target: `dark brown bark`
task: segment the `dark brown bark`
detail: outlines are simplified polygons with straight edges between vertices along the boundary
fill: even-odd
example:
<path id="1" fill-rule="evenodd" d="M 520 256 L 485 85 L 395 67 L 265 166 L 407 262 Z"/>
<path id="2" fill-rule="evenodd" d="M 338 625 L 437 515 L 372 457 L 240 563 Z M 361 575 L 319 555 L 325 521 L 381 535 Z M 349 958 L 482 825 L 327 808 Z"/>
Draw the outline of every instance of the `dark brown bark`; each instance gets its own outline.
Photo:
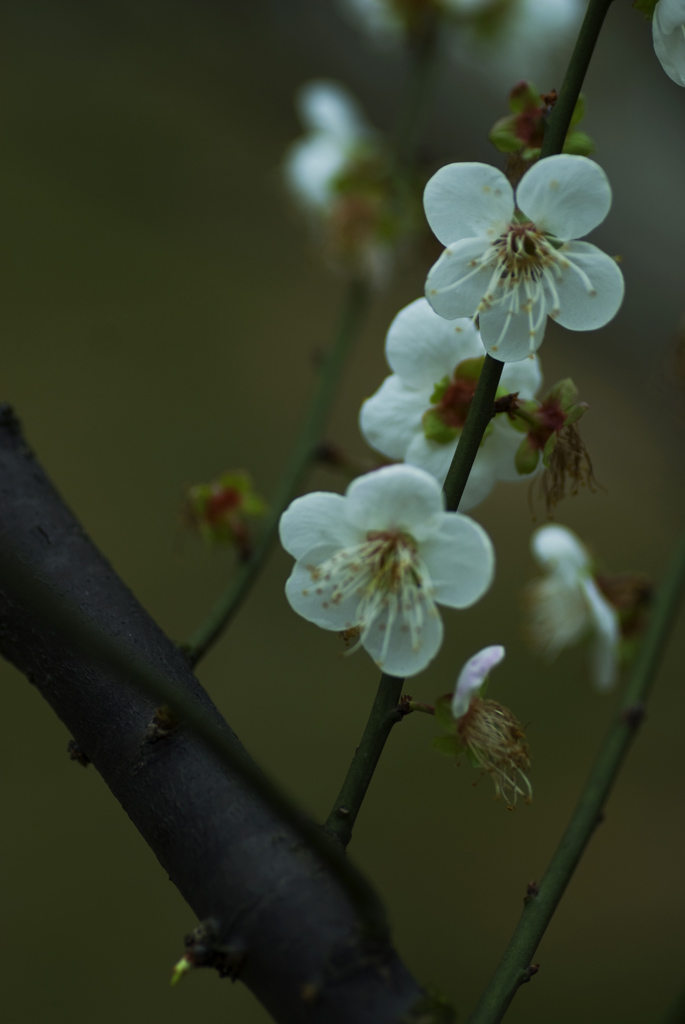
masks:
<path id="1" fill-rule="evenodd" d="M 225 768 L 186 728 L 148 733 L 155 705 L 124 680 L 121 670 L 106 667 L 88 651 L 45 620 L 39 595 L 42 587 L 76 608 L 132 655 L 161 671 L 225 731 L 238 748 L 240 744 L 190 670 L 183 657 L 136 601 L 72 516 L 23 441 L 17 420 L 7 406 L 0 408 L 0 565 L 21 564 L 23 583 L 18 588 L 14 571 L 0 579 L 0 650 L 40 690 L 73 735 L 78 747 L 93 763 L 200 920 L 211 921 L 210 935 L 197 945 L 197 953 L 245 983 L 279 1022 L 324 1024 L 396 1024 L 410 1011 L 422 993 L 390 945 L 365 939 L 356 912 L 337 881 L 291 829 L 238 778 Z"/>

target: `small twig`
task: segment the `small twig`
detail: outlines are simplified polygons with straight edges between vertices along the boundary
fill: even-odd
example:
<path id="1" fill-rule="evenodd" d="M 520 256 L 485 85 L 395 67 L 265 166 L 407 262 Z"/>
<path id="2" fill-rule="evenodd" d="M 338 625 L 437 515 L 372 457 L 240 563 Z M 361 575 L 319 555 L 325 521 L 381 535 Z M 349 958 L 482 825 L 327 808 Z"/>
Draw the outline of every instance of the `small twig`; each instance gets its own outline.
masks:
<path id="1" fill-rule="evenodd" d="M 646 699 L 657 672 L 685 587 L 685 536 L 675 552 L 657 598 L 650 622 L 628 681 L 616 718 L 610 728 L 580 800 L 534 897 L 527 902 L 520 920 L 502 960 L 482 998 L 469 1020 L 469 1024 L 496 1024 L 501 1020 L 521 984 L 530 978 L 526 976 L 536 950 L 603 813 L 603 809 L 631 743 L 644 717 Z"/>

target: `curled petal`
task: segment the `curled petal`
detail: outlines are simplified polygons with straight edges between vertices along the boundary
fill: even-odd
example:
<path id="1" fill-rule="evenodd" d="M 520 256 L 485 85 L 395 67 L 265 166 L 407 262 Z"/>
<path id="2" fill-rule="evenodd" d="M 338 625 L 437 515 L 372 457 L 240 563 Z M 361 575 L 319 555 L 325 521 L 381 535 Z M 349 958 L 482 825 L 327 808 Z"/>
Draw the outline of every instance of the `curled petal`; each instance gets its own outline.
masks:
<path id="1" fill-rule="evenodd" d="M 436 313 L 449 320 L 464 317 L 473 317 L 477 312 L 481 301 L 487 290 L 492 278 L 492 266 L 484 264 L 480 261 L 488 246 L 488 241 L 482 237 L 471 237 L 449 245 L 431 269 L 427 277 L 425 289 L 426 298 Z"/>
<path id="2" fill-rule="evenodd" d="M 568 267 L 564 269 L 555 284 L 559 302 L 558 312 L 555 312 L 554 319 L 563 326 L 572 330 L 592 330 L 605 325 L 615 316 L 622 303 L 625 285 L 622 273 L 614 260 L 592 244 L 580 241 L 572 241 L 564 245 L 560 251 L 568 260 Z"/>
<path id="3" fill-rule="evenodd" d="M 452 702 L 452 713 L 455 718 L 460 718 L 467 712 L 471 698 L 482 686 L 491 670 L 502 661 L 505 656 L 505 648 L 500 645 L 493 645 L 482 650 L 468 660 L 462 669 L 458 678 Z"/>
<path id="4" fill-rule="evenodd" d="M 408 305 L 395 317 L 388 331 L 386 342 L 386 357 L 391 368 L 412 388 L 431 388 L 447 374 L 451 374 L 459 361 L 485 354 L 478 332 L 470 319 L 460 319 L 457 323 L 449 322 L 435 312 L 424 297 Z"/>
<path id="5" fill-rule="evenodd" d="M 385 380 L 376 393 L 364 402 L 361 408 L 359 421 L 362 434 L 370 445 L 391 459 L 403 460 L 410 445 L 421 427 L 421 418 L 429 404 L 429 395 L 424 391 L 418 391 L 405 386 L 397 374 L 393 374 Z"/>
<path id="6" fill-rule="evenodd" d="M 469 518 L 458 513 L 444 513 L 438 531 L 423 544 L 421 553 L 430 576 L 435 600 L 450 607 L 465 608 L 475 603 L 488 589 L 493 579 L 495 559 L 493 545 L 484 529 Z"/>
<path id="7" fill-rule="evenodd" d="M 347 517 L 349 522 L 362 531 L 377 531 L 393 529 L 409 532 L 419 542 L 434 532 L 440 516 L 444 515 L 444 498 L 438 482 L 428 474 L 409 466 L 389 466 L 358 478 L 352 482 L 347 492 Z"/>
<path id="8" fill-rule="evenodd" d="M 287 552 L 298 559 L 313 548 L 322 545 L 332 545 L 337 549 L 358 543 L 360 536 L 359 531 L 349 524 L 345 514 L 346 502 L 342 496 L 328 492 L 313 492 L 293 501 L 281 517 L 279 527 L 280 541 Z"/>
<path id="9" fill-rule="evenodd" d="M 457 241 L 475 236 L 484 236 L 489 243 L 505 230 L 514 213 L 513 190 L 502 172 L 487 164 L 464 162 L 450 164 L 443 167 L 428 181 L 424 194 L 424 206 L 429 225 L 440 242 L 447 246 Z"/>
<path id="10" fill-rule="evenodd" d="M 540 160 L 524 175 L 517 190 L 517 203 L 522 211 L 533 221 L 539 230 L 563 240 L 574 239 L 584 236 L 604 220 L 610 209 L 612 197 L 611 189 L 607 176 L 600 166 L 586 157 L 562 154 Z"/>

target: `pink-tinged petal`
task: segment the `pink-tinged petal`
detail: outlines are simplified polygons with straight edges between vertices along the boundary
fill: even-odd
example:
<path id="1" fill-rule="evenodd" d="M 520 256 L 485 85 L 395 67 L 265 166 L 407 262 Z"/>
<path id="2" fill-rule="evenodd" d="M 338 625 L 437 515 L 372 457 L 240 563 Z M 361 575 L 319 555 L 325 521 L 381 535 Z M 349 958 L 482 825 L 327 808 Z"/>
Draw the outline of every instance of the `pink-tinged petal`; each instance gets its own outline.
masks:
<path id="1" fill-rule="evenodd" d="M 285 591 L 287 599 L 294 611 L 321 628 L 339 631 L 352 628 L 357 625 L 357 611 L 364 594 L 364 585 L 341 601 L 333 598 L 335 582 L 318 573 L 319 567 L 341 549 L 324 546 L 312 549 L 303 559 L 299 559 L 286 583 Z"/>
<path id="2" fill-rule="evenodd" d="M 421 417 L 430 404 L 430 395 L 427 390 L 422 392 L 411 389 L 405 386 L 396 373 L 385 380 L 377 392 L 363 403 L 360 411 L 359 424 L 362 434 L 371 446 L 391 459 L 403 460 L 410 445 L 418 433 L 422 431 Z"/>
<path id="3" fill-rule="evenodd" d="M 451 374 L 458 363 L 464 359 L 477 357 L 485 353 L 478 332 L 470 319 L 461 319 L 457 322 L 448 321 L 433 310 L 425 298 L 420 298 L 404 308 L 394 319 L 389 329 L 386 340 L 386 357 L 390 366 L 408 386 L 418 389 L 430 389 L 429 398 L 434 385 L 447 374 Z"/>
<path id="4" fill-rule="evenodd" d="M 616 681 L 618 670 L 618 651 L 620 639 L 620 631 L 617 613 L 600 592 L 594 580 L 586 577 L 581 583 L 585 598 L 589 607 L 594 635 L 591 650 L 591 663 L 594 683 L 601 692 L 611 688 Z"/>
<path id="5" fill-rule="evenodd" d="M 541 160 L 526 172 L 518 187 L 516 197 L 518 205 L 525 215 L 531 219 L 539 230 L 563 240 L 575 239 L 584 236 L 604 220 L 610 209 L 612 197 L 611 189 L 607 176 L 600 166 L 586 157 L 562 154 Z"/>
<path id="6" fill-rule="evenodd" d="M 590 243 L 576 241 L 565 244 L 559 251 L 569 262 L 555 283 L 558 300 L 558 311 L 553 318 L 563 326 L 572 330 L 592 330 L 603 326 L 615 316 L 621 306 L 625 287 L 622 273 L 614 260 Z"/>
<path id="7" fill-rule="evenodd" d="M 426 298 L 436 313 L 449 320 L 465 317 L 472 317 L 477 313 L 479 305 L 491 282 L 494 268 L 481 264 L 481 258 L 486 250 L 488 243 L 484 237 L 474 237 L 450 244 L 428 273 L 425 289 Z"/>
<path id="8" fill-rule="evenodd" d="M 345 513 L 346 499 L 339 495 L 328 492 L 313 492 L 293 501 L 281 517 L 279 527 L 281 543 L 287 552 L 296 558 L 300 558 L 306 552 L 319 545 L 332 544 L 338 549 L 358 543 L 360 539 L 360 532 L 350 525 Z"/>
<path id="9" fill-rule="evenodd" d="M 500 645 L 494 645 L 483 649 L 466 662 L 458 678 L 452 702 L 452 713 L 455 719 L 463 716 L 468 710 L 472 696 L 480 690 L 492 669 L 498 665 L 505 657 L 505 648 Z"/>
<path id="10" fill-rule="evenodd" d="M 438 603 L 457 608 L 465 608 L 475 603 L 487 591 L 493 579 L 495 558 L 493 545 L 484 529 L 468 517 L 457 513 L 444 513 L 436 534 L 425 541 L 421 548 L 421 556 L 429 572 L 435 599 Z"/>
<path id="11" fill-rule="evenodd" d="M 508 302 L 500 302 L 480 314 L 480 324 L 481 336 L 487 351 L 495 358 L 504 362 L 514 362 L 526 359 L 538 349 L 543 340 L 547 318 L 545 303 L 543 298 L 532 305 L 530 312 L 527 307 L 516 312 L 510 311 Z M 520 301 L 525 301 L 522 295 Z"/>
<path id="12" fill-rule="evenodd" d="M 383 468 L 355 479 L 347 490 L 346 514 L 350 524 L 365 532 L 374 531 L 397 530 L 411 534 L 419 542 L 433 532 L 440 518 L 444 513 L 444 499 L 440 486 L 433 477 L 419 469 L 409 466 L 392 466 Z"/>
<path id="13" fill-rule="evenodd" d="M 439 651 L 443 637 L 443 624 L 438 610 L 428 594 L 421 598 L 421 613 L 420 623 L 413 631 L 398 613 L 394 616 L 388 636 L 388 614 L 385 610 L 372 624 L 362 643 L 381 670 L 388 674 L 403 678 L 415 675 L 424 669 Z"/>
<path id="14" fill-rule="evenodd" d="M 506 388 L 509 393 L 518 393 L 521 399 L 531 399 L 536 395 L 542 384 L 542 374 L 539 357 L 533 354 L 524 360 L 505 364 L 500 381 L 500 387 Z M 496 422 L 502 418 L 498 416 Z"/>
<path id="15" fill-rule="evenodd" d="M 482 235 L 490 243 L 504 231 L 512 218 L 514 210 L 513 192 L 510 184 L 502 172 L 487 164 L 465 162 L 450 164 L 440 169 L 428 182 L 424 194 L 424 207 L 429 225 L 441 243 L 448 246 L 456 241 Z"/>

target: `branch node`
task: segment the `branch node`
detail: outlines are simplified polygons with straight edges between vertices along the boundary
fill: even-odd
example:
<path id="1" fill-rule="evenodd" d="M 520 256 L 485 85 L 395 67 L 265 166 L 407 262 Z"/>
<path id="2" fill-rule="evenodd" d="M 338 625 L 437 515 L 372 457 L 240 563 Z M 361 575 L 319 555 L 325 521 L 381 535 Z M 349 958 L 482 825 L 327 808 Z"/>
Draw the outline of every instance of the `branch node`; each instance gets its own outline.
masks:
<path id="1" fill-rule="evenodd" d="M 645 717 L 646 713 L 645 703 L 641 701 L 637 701 L 625 709 L 621 713 L 621 720 L 627 724 L 630 728 L 635 729 L 641 724 Z"/>
<path id="2" fill-rule="evenodd" d="M 530 982 L 531 978 L 538 973 L 540 967 L 540 963 L 531 963 L 522 973 L 521 984 L 524 984 Z"/>
<path id="3" fill-rule="evenodd" d="M 90 759 L 82 748 L 75 739 L 71 739 L 67 746 L 67 750 L 70 760 L 74 761 L 86 768 L 91 763 Z"/>
<path id="4" fill-rule="evenodd" d="M 523 901 L 525 906 L 532 902 L 539 893 L 539 885 L 535 880 L 531 880 L 526 887 L 526 894 Z"/>
<path id="5" fill-rule="evenodd" d="M 229 977 L 233 982 L 237 979 L 245 961 L 246 951 L 243 945 L 237 942 L 226 945 L 218 944 L 218 923 L 211 918 L 199 923 L 197 927 L 184 939 L 186 948 L 185 957 L 193 967 L 211 967 L 216 969 L 221 977 Z"/>

